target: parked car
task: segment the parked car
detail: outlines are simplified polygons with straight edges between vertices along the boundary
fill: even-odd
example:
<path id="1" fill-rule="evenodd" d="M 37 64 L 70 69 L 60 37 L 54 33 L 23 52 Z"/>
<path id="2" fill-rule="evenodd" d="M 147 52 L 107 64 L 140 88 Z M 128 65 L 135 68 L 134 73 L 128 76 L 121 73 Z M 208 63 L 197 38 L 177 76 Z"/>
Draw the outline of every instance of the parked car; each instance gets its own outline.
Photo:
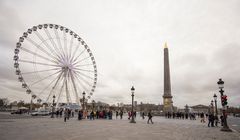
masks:
<path id="1" fill-rule="evenodd" d="M 235 117 L 240 117 L 240 114 L 235 114 Z"/>
<path id="2" fill-rule="evenodd" d="M 42 111 L 39 111 L 31 113 L 32 116 L 46 116 L 50 114 L 50 112 L 45 110 L 40 110 Z"/>
<path id="3" fill-rule="evenodd" d="M 11 114 L 20 114 L 24 113 L 20 110 L 15 110 L 17 111 L 12 111 Z"/>

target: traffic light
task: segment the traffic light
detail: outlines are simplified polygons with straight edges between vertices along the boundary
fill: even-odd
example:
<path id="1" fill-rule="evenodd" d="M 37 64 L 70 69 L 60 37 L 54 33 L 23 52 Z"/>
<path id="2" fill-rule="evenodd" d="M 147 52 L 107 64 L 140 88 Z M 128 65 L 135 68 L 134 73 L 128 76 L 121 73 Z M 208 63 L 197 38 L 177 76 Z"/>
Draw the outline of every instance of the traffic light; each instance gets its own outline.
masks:
<path id="1" fill-rule="evenodd" d="M 224 96 L 221 96 L 222 104 L 224 106 L 228 104 L 227 100 L 227 96 L 226 95 L 222 95 Z"/>

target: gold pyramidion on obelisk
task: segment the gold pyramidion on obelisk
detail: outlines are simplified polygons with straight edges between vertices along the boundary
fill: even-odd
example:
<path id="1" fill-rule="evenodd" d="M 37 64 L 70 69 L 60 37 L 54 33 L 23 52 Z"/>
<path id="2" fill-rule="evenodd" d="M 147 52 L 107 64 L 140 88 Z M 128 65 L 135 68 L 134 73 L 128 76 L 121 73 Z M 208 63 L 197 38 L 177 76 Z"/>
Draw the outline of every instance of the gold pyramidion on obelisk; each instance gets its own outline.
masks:
<path id="1" fill-rule="evenodd" d="M 168 42 L 165 42 L 164 47 L 164 48 L 168 48 L 167 43 Z"/>

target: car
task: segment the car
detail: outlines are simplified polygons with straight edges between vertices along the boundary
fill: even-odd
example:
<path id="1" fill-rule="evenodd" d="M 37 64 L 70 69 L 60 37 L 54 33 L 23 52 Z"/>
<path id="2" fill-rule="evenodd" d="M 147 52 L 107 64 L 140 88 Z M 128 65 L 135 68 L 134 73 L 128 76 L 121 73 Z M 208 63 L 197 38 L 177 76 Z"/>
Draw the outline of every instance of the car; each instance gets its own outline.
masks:
<path id="1" fill-rule="evenodd" d="M 15 110 L 17 111 L 12 111 L 11 114 L 20 114 L 24 113 L 20 110 Z"/>
<path id="2" fill-rule="evenodd" d="M 40 110 L 42 111 L 39 111 L 31 113 L 32 116 L 45 116 L 50 115 L 50 112 L 45 110 Z"/>
<path id="3" fill-rule="evenodd" d="M 235 114 L 235 117 L 240 117 L 240 114 Z"/>

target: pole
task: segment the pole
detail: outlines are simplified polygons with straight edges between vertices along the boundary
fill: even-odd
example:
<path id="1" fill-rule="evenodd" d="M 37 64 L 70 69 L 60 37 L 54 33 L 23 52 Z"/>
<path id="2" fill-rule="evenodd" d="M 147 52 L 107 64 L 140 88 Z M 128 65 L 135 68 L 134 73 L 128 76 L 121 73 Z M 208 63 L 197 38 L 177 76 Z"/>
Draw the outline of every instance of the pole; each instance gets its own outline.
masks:
<path id="1" fill-rule="evenodd" d="M 217 100 L 215 98 L 215 106 L 216 116 L 218 116 L 217 104 Z"/>
<path id="2" fill-rule="evenodd" d="M 32 114 L 32 104 L 33 104 L 32 100 L 32 96 L 31 96 L 30 109 L 30 114 Z"/>
<path id="3" fill-rule="evenodd" d="M 222 113 L 223 111 L 223 128 L 221 128 L 221 131 L 233 132 L 232 131 L 229 127 L 227 123 L 227 121 L 226 117 L 227 119 L 226 110 L 225 104 L 224 106 L 222 102 L 223 109 Z M 222 91 L 222 87 L 219 92 L 220 92 L 222 98 L 224 91 L 223 89 Z"/>
<path id="4" fill-rule="evenodd" d="M 51 118 L 54 118 L 54 108 L 55 100 L 55 96 L 53 96 L 53 100 L 52 109 Z"/>
<path id="5" fill-rule="evenodd" d="M 132 108 L 131 115 L 131 119 L 130 123 L 136 123 L 136 121 L 134 119 L 133 106 L 134 100 L 134 96 L 133 91 L 131 97 L 132 95 Z"/>
<path id="6" fill-rule="evenodd" d="M 85 110 L 85 96 L 83 96 L 83 113 Z"/>

